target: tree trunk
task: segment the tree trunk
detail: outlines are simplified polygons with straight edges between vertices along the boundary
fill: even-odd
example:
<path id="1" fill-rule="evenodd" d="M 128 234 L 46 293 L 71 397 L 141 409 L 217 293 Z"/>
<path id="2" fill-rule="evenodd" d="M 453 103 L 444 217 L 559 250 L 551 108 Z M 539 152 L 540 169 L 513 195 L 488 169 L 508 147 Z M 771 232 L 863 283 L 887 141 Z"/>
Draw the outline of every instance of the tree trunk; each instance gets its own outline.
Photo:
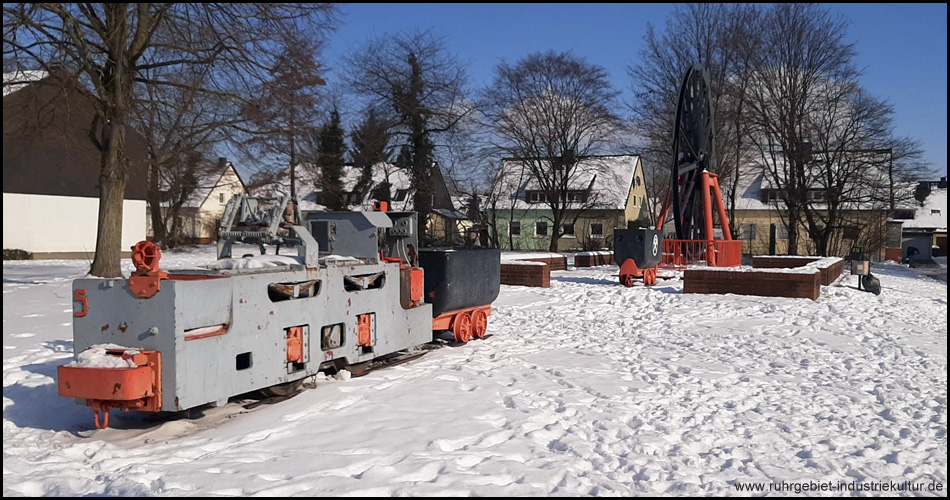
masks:
<path id="1" fill-rule="evenodd" d="M 159 178 L 160 174 L 160 170 L 158 166 L 154 161 L 150 161 L 149 166 L 149 178 L 148 201 L 150 212 L 149 216 L 151 223 L 154 241 L 165 247 L 167 236 L 167 226 L 165 220 L 165 214 L 162 213 L 162 205 L 161 186 Z"/>
<path id="2" fill-rule="evenodd" d="M 99 277 L 122 277 L 121 264 L 121 242 L 124 194 L 128 177 L 127 161 L 121 153 L 124 149 L 125 131 L 124 123 L 116 123 L 116 119 L 105 123 L 103 136 L 101 158 L 101 168 L 99 177 L 100 191 L 98 214 L 98 227 L 95 257 L 90 270 L 91 275 Z"/>

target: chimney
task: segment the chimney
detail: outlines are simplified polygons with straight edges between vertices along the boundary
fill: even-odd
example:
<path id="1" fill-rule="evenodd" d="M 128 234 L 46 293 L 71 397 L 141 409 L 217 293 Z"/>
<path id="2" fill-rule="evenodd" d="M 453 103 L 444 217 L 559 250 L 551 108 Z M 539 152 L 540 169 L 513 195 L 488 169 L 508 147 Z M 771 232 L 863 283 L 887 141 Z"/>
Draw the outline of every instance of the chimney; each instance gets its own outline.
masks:
<path id="1" fill-rule="evenodd" d="M 941 177 L 939 182 L 938 184 L 938 188 L 942 189 L 946 189 L 947 187 L 947 178 L 948 177 L 945 176 Z"/>
<path id="2" fill-rule="evenodd" d="M 227 157 L 219 157 L 218 160 L 218 165 L 219 169 L 223 169 L 227 167 L 228 162 L 226 158 Z"/>

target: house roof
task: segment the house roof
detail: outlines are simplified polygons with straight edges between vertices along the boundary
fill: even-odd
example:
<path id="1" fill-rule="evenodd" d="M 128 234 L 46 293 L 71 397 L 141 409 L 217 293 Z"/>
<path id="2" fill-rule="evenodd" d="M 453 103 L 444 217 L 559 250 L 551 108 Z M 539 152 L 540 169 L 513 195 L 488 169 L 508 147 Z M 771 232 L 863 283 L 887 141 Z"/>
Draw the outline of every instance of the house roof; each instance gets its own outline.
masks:
<path id="1" fill-rule="evenodd" d="M 603 156 L 583 156 L 578 159 L 569 190 L 587 190 L 596 196 L 584 204 L 585 208 L 612 210 L 624 210 L 637 175 L 643 180 L 639 155 L 605 155 Z M 500 172 L 499 199 L 505 208 L 512 207 L 516 209 L 543 209 L 545 204 L 529 203 L 526 199 L 525 192 L 540 189 L 538 179 L 530 173 L 523 160 L 510 158 L 503 160 Z"/>
<path id="2" fill-rule="evenodd" d="M 90 139 L 90 131 L 96 111 L 96 99 L 73 77 L 64 73 L 20 72 L 3 76 L 3 192 L 14 193 L 98 198 L 99 194 L 99 181 L 101 153 Z M 147 191 L 147 150 L 145 138 L 127 127 L 125 152 L 130 160 L 130 171 L 124 199 L 145 200 Z"/>
<path id="3" fill-rule="evenodd" d="M 922 205 L 917 204 L 914 218 L 903 221 L 903 228 L 947 230 L 947 188 L 932 190 Z"/>
<path id="4" fill-rule="evenodd" d="M 219 160 L 217 168 L 206 170 L 207 173 L 200 178 L 197 185 L 183 205 L 183 207 L 194 208 L 198 208 L 202 206 L 215 189 L 225 186 L 239 187 L 242 191 L 247 192 L 246 185 L 233 165 L 233 163 Z M 229 171 L 233 172 L 237 179 L 237 185 L 232 181 L 225 180 L 225 177 Z"/>
<path id="5" fill-rule="evenodd" d="M 735 206 L 736 210 L 771 210 L 776 208 L 776 204 L 764 202 L 764 191 L 776 189 L 771 175 L 767 175 L 766 167 L 759 165 L 751 165 L 740 170 L 736 191 L 737 195 Z M 871 196 L 872 186 L 885 184 L 886 174 L 882 169 L 868 166 L 861 180 L 863 184 L 856 187 L 857 191 L 851 197 L 862 201 L 843 203 L 840 208 L 854 210 L 884 210 L 888 207 L 883 205 L 881 200 Z M 812 206 L 820 209 L 821 203 L 812 201 Z M 814 175 L 818 176 L 820 172 L 818 168 L 813 168 Z M 815 189 L 821 189 L 816 184 Z"/>
<path id="6" fill-rule="evenodd" d="M 410 180 L 405 171 L 385 162 L 378 162 L 372 166 L 372 176 L 373 182 L 370 190 L 387 179 L 391 186 L 391 194 L 393 198 L 390 204 L 390 210 L 399 211 L 411 210 L 412 202 Z M 317 167 L 311 164 L 302 164 L 295 167 L 296 188 L 301 210 L 306 212 L 313 211 L 328 211 L 327 207 L 319 202 L 319 193 L 322 191 L 319 186 L 319 171 Z M 272 196 L 280 192 L 288 195 L 290 191 L 290 174 L 288 169 L 278 174 L 277 181 L 260 187 L 258 191 L 261 195 Z M 351 165 L 344 165 L 342 180 L 345 192 L 353 192 L 362 174 L 361 169 Z M 367 195 L 355 208 L 366 210 L 372 210 L 374 204 L 372 199 Z"/>

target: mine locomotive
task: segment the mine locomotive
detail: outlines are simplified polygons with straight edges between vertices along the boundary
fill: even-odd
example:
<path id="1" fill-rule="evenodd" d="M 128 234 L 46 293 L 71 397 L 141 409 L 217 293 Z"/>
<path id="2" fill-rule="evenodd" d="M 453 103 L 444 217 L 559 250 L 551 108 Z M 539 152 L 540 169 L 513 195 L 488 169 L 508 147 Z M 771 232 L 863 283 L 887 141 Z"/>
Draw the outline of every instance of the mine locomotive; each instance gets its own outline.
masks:
<path id="1" fill-rule="evenodd" d="M 387 211 L 386 203 L 378 203 L 374 211 L 312 213 L 302 220 L 295 204 L 285 196 L 260 198 L 237 196 L 227 205 L 219 231 L 216 262 L 204 269 L 164 270 L 159 267 L 160 249 L 148 241 L 133 246 L 134 273 L 128 278 L 81 278 L 73 282 L 74 315 L 73 322 L 75 360 L 58 368 L 58 393 L 93 407 L 96 427 L 107 427 L 109 409 L 175 413 L 200 406 L 225 404 L 231 397 L 255 391 L 277 395 L 298 388 L 307 377 L 346 368 L 358 371 L 380 360 L 404 354 L 445 334 L 458 343 L 485 336 L 492 304 L 500 290 L 500 250 L 483 248 L 418 248 L 416 213 Z M 231 256 L 236 243 L 258 245 L 262 255 Z M 279 255 L 281 247 L 297 246 L 297 256 Z M 272 255 L 265 254 L 267 247 L 277 248 Z"/>

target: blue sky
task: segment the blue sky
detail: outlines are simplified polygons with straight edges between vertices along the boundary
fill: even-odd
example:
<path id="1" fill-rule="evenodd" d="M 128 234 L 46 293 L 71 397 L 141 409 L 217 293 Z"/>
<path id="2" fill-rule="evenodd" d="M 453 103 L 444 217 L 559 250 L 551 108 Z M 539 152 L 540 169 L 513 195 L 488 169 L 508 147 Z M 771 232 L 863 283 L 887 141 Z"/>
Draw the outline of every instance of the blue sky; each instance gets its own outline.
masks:
<path id="1" fill-rule="evenodd" d="M 342 27 L 332 36 L 324 56 L 331 67 L 337 63 L 338 56 L 376 36 L 431 28 L 468 67 L 474 86 L 490 83 L 493 69 L 502 60 L 512 63 L 534 51 L 569 51 L 607 69 L 615 86 L 626 92 L 629 85 L 625 67 L 636 62 L 648 22 L 661 30 L 675 4 L 612 4 L 480 3 L 432 4 L 390 3 L 386 4 L 343 4 Z M 822 4 L 851 21 L 846 38 L 857 46 L 856 64 L 864 70 L 862 85 L 874 95 L 889 100 L 896 108 L 896 134 L 920 140 L 924 146 L 925 158 L 941 176 L 947 173 L 947 4 Z"/>

